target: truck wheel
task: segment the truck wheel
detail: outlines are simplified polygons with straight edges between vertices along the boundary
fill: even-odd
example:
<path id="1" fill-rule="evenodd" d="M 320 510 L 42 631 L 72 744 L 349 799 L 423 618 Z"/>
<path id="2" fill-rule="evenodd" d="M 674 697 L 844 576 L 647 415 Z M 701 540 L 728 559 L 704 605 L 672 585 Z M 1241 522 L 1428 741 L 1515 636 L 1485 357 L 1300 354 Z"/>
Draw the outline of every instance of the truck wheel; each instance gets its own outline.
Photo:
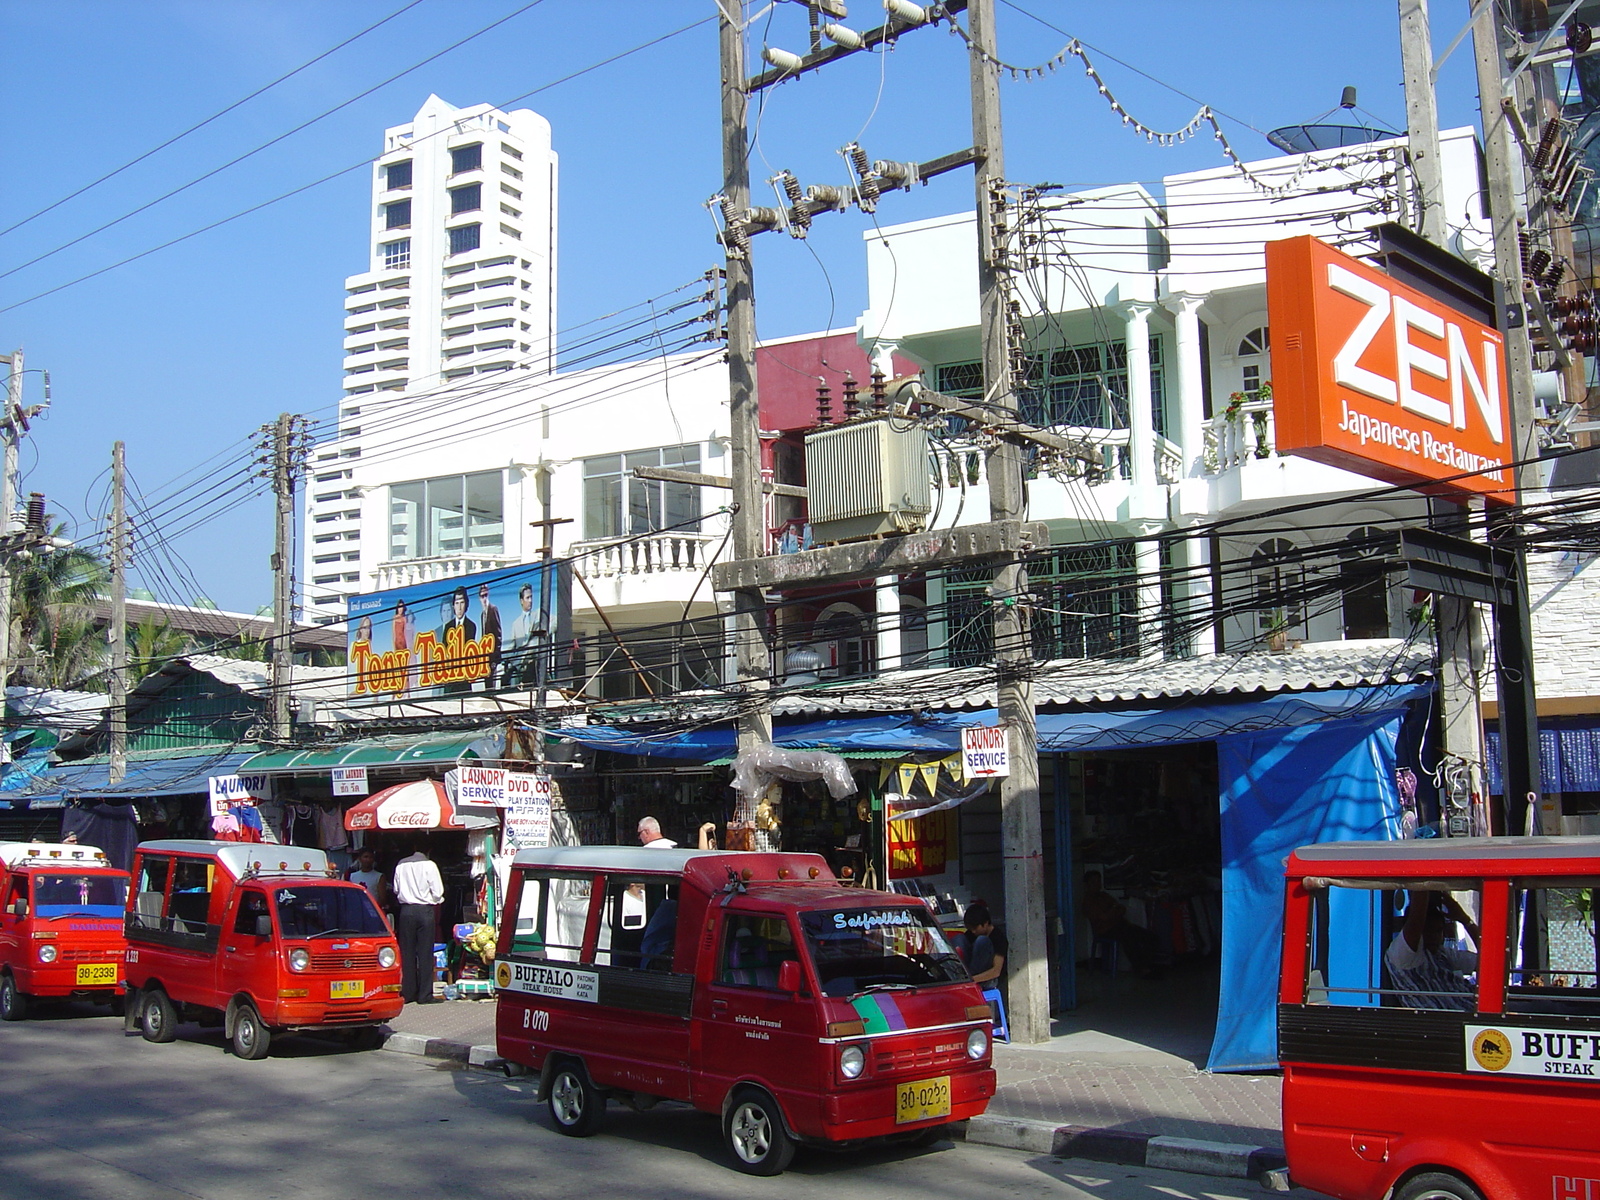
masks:
<path id="1" fill-rule="evenodd" d="M 1483 1200 L 1482 1193 L 1466 1180 L 1452 1174 L 1437 1172 L 1429 1172 L 1413 1176 L 1395 1195 L 1395 1200 Z"/>
<path id="2" fill-rule="evenodd" d="M 235 1013 L 232 1043 L 235 1056 L 250 1061 L 259 1060 L 267 1056 L 270 1046 L 271 1033 L 252 1004 L 242 1003 Z"/>
<path id="3" fill-rule="evenodd" d="M 139 1002 L 139 1023 L 143 1037 L 151 1043 L 169 1043 L 175 1040 L 177 1032 L 177 1015 L 173 1005 L 162 989 L 154 987 L 142 993 Z"/>
<path id="4" fill-rule="evenodd" d="M 598 1132 L 603 1122 L 606 1098 L 592 1083 L 580 1063 L 566 1062 L 557 1068 L 551 1079 L 548 1103 L 550 1114 L 558 1132 L 571 1137 L 588 1137 Z"/>
<path id="5" fill-rule="evenodd" d="M 9 973 L 0 974 L 0 1019 L 7 1021 L 21 1021 L 27 1017 L 27 997 L 17 988 L 13 976 Z"/>
<path id="6" fill-rule="evenodd" d="M 751 1088 L 737 1092 L 724 1120 L 724 1136 L 733 1154 L 735 1166 L 744 1173 L 761 1176 L 776 1176 L 790 1165 L 797 1146 L 786 1130 L 776 1102 L 764 1092 Z"/>

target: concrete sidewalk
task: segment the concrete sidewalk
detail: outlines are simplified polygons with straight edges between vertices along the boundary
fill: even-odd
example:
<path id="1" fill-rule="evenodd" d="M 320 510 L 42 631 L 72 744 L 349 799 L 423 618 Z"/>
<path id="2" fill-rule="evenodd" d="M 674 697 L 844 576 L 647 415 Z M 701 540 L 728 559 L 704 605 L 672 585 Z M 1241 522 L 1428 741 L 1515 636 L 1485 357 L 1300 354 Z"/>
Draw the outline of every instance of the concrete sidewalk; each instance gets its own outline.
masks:
<path id="1" fill-rule="evenodd" d="M 999 1089 L 985 1116 L 968 1123 L 967 1140 L 1035 1152 L 1238 1177 L 1261 1177 L 1281 1166 L 1280 1081 L 1276 1075 L 1214 1075 L 1201 1069 L 1211 1033 L 1193 1022 L 1167 1021 L 1153 1035 L 1149 1008 L 1136 994 L 1106 996 L 1057 1022 L 1050 1043 L 1020 1048 L 997 1043 L 994 1054 Z M 494 1004 L 488 1000 L 460 1000 L 408 1007 L 393 1022 L 385 1049 L 495 1067 Z M 1194 1011 L 1206 1011 L 1203 997 Z"/>

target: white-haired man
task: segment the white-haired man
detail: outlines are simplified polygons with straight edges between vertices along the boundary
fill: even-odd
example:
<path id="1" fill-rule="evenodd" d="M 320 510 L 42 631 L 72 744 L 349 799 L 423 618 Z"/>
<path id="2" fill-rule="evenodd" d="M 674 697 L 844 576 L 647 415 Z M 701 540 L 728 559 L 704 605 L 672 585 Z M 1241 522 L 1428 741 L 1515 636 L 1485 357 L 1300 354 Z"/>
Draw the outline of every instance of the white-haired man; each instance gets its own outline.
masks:
<path id="1" fill-rule="evenodd" d="M 640 820 L 637 829 L 638 837 L 642 845 L 646 848 L 665 850 L 677 848 L 676 842 L 663 836 L 659 823 L 653 816 L 646 816 Z"/>

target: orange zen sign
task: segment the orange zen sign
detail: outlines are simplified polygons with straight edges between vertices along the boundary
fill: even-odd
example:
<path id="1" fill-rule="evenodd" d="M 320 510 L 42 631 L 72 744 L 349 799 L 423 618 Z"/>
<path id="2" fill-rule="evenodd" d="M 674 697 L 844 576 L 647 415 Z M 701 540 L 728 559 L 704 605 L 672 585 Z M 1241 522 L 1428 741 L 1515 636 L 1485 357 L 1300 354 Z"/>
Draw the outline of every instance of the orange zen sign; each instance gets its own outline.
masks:
<path id="1" fill-rule="evenodd" d="M 1509 504 L 1512 499 L 1510 422 L 1503 371 L 1503 340 L 1497 332 L 1453 308 L 1309 236 L 1267 243 L 1265 252 L 1277 449 L 1423 491 L 1474 494 Z"/>

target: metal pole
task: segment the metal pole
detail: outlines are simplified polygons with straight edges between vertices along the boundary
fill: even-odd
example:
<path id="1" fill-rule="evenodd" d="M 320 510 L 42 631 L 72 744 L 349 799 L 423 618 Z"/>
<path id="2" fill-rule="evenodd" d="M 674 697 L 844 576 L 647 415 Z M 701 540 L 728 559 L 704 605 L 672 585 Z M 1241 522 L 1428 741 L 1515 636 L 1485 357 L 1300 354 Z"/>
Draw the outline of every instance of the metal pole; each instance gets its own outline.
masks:
<path id="1" fill-rule="evenodd" d="M 1031 632 L 1026 601 L 1029 580 L 1023 563 L 1015 560 L 997 568 L 992 586 L 999 721 L 1009 730 L 1011 774 L 1001 782 L 1001 847 L 1004 865 L 1004 905 L 1010 945 L 1008 1013 L 1012 1040 L 1027 1045 L 1049 1040 L 1050 1028 L 1042 842 L 1035 716 L 1029 676 L 1032 664 Z M 973 143 L 979 154 L 975 175 L 982 352 L 986 404 L 1015 413 L 1017 402 L 1012 389 L 1006 327 L 1006 295 L 995 225 L 1005 217 L 999 188 L 1005 179 L 993 0 L 973 0 L 968 7 Z M 1021 447 L 1003 439 L 987 454 L 991 520 L 1021 520 L 1024 507 Z"/>
<path id="2" fill-rule="evenodd" d="M 1504 336 L 1511 432 L 1508 459 L 1516 460 L 1515 493 L 1518 509 L 1528 494 L 1541 486 L 1534 421 L 1532 354 L 1523 299 L 1524 286 L 1518 233 L 1520 213 L 1510 121 L 1502 104 L 1504 71 L 1494 5 L 1480 5 L 1472 26 L 1483 132 L 1484 158 L 1491 225 L 1494 239 L 1496 300 Z M 1530 620 L 1524 563 L 1518 555 L 1517 604 L 1495 608 L 1497 670 L 1501 755 L 1507 833 L 1521 833 L 1526 823 L 1526 796 L 1542 789 Z M 1514 528 L 1514 521 L 1502 520 L 1494 524 Z"/>
<path id="3" fill-rule="evenodd" d="M 731 236 L 726 239 L 726 330 L 730 388 L 731 480 L 735 510 L 731 517 L 733 556 L 740 561 L 754 560 L 765 553 L 761 452 L 755 358 L 756 338 L 751 259 Z M 724 180 L 722 188 L 730 213 L 745 214 L 750 206 L 744 29 L 737 19 L 743 10 L 738 0 L 718 0 Z M 739 686 L 756 703 L 742 707 L 737 725 L 740 751 L 771 742 L 771 719 L 766 697 L 772 668 L 764 597 L 759 587 L 735 590 L 733 615 L 736 676 Z"/>
<path id="4" fill-rule="evenodd" d="M 110 736 L 108 779 L 114 785 L 121 782 L 126 774 L 127 728 L 128 652 L 126 622 L 126 572 L 128 563 L 127 528 L 125 509 L 125 444 L 118 440 L 113 446 L 112 467 L 112 502 L 109 567 L 111 596 L 111 617 L 106 631 L 110 662 L 109 689 L 109 714 Z"/>
<path id="5" fill-rule="evenodd" d="M 272 703 L 272 732 L 274 741 L 281 745 L 289 742 L 291 736 L 292 612 L 291 570 L 294 488 L 293 454 L 291 442 L 295 418 L 284 412 L 277 419 L 273 432 L 273 488 L 276 500 L 275 550 L 272 559 L 274 575 L 274 626 L 271 657 Z"/>
<path id="6" fill-rule="evenodd" d="M 0 435 L 4 442 L 4 459 L 0 474 L 0 537 L 12 533 L 12 517 L 16 502 L 16 479 L 18 464 L 18 444 L 21 432 L 20 420 L 24 363 L 24 352 L 20 348 L 2 360 L 9 365 L 5 419 L 0 424 Z M 0 687 L 9 682 L 11 662 L 12 588 L 10 555 L 0 555 Z"/>

